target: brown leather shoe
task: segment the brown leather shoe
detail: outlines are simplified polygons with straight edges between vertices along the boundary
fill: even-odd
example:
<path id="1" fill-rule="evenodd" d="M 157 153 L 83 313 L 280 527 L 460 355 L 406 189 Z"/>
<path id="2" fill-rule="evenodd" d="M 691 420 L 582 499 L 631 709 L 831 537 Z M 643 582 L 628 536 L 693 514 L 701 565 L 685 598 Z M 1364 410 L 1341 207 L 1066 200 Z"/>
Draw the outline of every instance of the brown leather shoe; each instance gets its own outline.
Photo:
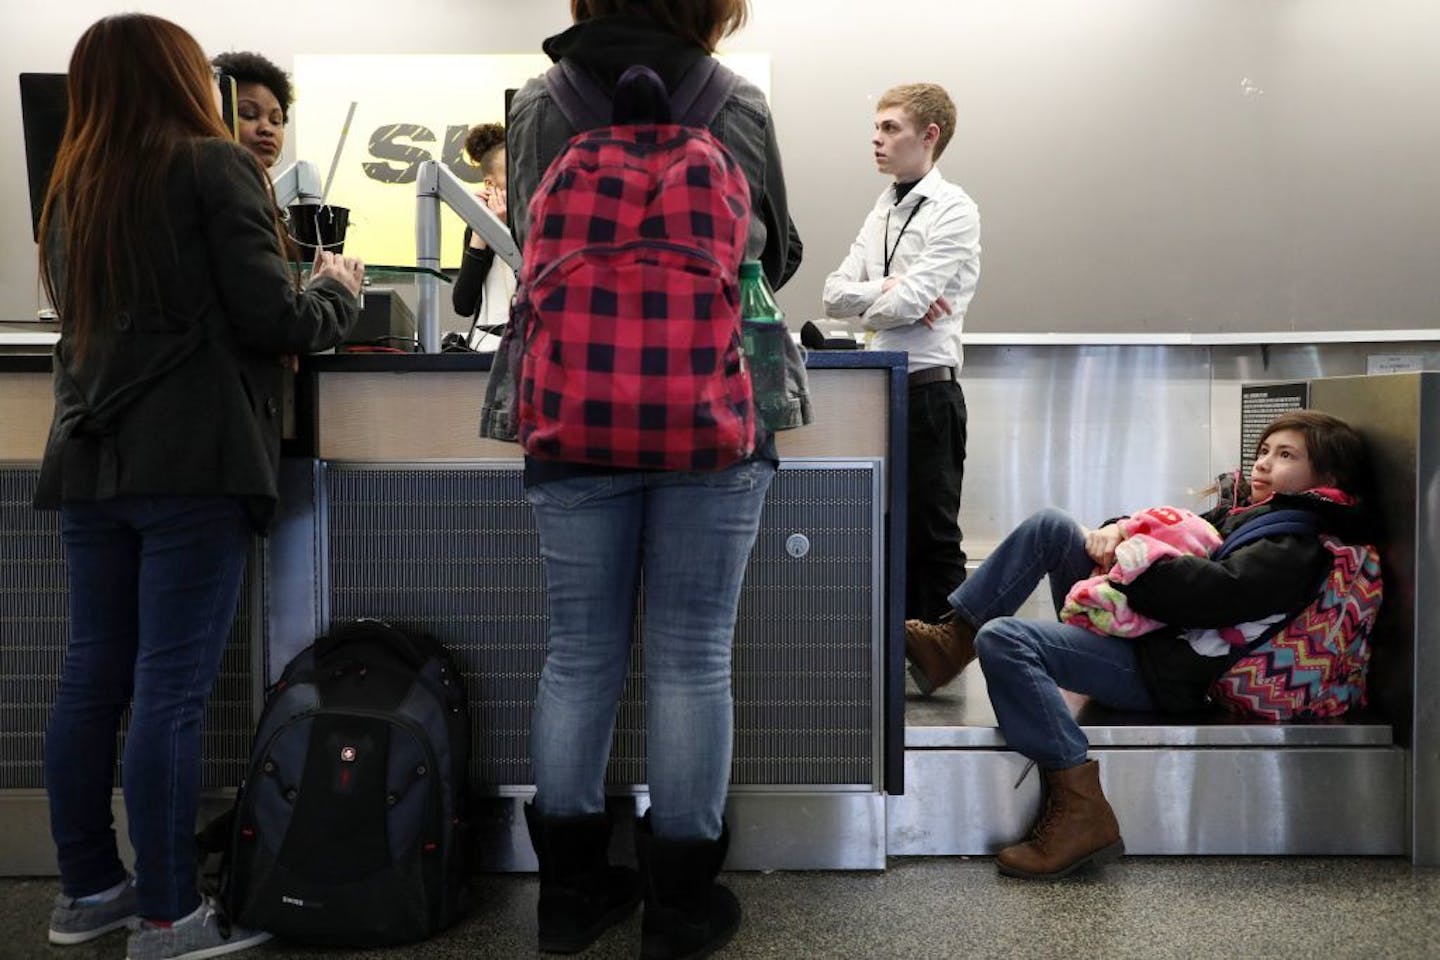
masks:
<path id="1" fill-rule="evenodd" d="M 921 693 L 927 695 L 951 682 L 975 657 L 975 628 L 957 617 L 936 625 L 913 619 L 905 622 L 905 652 L 910 664 L 909 671 Z"/>
<path id="2" fill-rule="evenodd" d="M 1045 797 L 1042 812 L 1028 840 L 1001 850 L 997 857 L 997 866 L 1001 874 L 1029 879 L 1055 879 L 1066 876 L 1088 862 L 1098 864 L 1117 860 L 1125 851 L 1116 818 L 1101 789 L 1097 761 L 1091 760 L 1066 770 L 1045 772 Z"/>

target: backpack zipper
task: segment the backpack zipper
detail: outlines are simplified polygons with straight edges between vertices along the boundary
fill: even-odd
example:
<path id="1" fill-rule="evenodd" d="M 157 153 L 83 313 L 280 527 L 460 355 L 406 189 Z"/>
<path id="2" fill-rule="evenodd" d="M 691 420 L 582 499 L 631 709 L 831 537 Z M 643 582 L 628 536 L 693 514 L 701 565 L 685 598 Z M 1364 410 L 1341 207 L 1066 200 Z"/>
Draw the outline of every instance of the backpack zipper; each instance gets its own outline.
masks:
<path id="1" fill-rule="evenodd" d="M 724 266 L 714 255 L 702 250 L 669 241 L 659 240 L 636 240 L 621 244 L 603 245 L 588 245 L 580 249 L 572 251 L 545 267 L 527 285 L 532 288 L 539 286 L 549 275 L 571 260 L 582 255 L 605 254 L 614 254 L 636 249 L 655 249 L 666 250 L 706 261 L 723 274 Z"/>

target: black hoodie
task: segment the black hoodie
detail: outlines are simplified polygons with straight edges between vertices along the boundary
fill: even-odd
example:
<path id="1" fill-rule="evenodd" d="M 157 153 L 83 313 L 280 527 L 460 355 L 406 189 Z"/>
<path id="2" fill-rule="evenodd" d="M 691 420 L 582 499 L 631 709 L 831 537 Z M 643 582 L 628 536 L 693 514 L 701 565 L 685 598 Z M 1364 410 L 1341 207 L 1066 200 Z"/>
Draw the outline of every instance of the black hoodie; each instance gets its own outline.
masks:
<path id="1" fill-rule="evenodd" d="M 566 58 L 582 66 L 608 91 L 613 90 L 626 68 L 638 63 L 647 65 L 659 75 L 669 89 L 673 90 L 693 65 L 708 54 L 703 47 L 680 39 L 655 22 L 639 18 L 620 16 L 605 16 L 582 21 L 543 42 L 542 49 L 555 63 Z"/>

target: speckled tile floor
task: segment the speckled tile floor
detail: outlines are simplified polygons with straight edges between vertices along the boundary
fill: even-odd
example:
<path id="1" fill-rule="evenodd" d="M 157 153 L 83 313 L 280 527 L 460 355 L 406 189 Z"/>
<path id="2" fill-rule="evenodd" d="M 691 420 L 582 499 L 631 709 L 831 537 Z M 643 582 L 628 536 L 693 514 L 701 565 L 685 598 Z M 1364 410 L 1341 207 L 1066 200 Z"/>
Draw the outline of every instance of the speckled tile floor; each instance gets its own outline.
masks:
<path id="1" fill-rule="evenodd" d="M 1440 870 L 1417 869 L 1398 859 L 1326 858 L 1129 858 L 1100 872 L 1049 885 L 999 878 L 990 859 L 895 858 L 886 873 L 727 874 L 746 911 L 746 921 L 728 949 L 717 956 L 727 958 L 1033 958 L 1166 960 L 1170 958 L 1307 958 L 1384 960 L 1440 957 Z M 490 875 L 479 879 L 480 907 L 466 921 L 431 942 L 392 950 L 356 951 L 317 950 L 272 943 L 242 955 L 259 960 L 329 960 L 340 957 L 480 960 L 535 956 L 533 922 L 536 881 L 532 875 Z M 79 947 L 52 948 L 45 942 L 44 923 L 57 886 L 53 879 L 0 880 L 0 957 L 81 960 L 119 960 L 125 945 L 119 933 Z M 634 957 L 638 952 L 638 917 L 609 932 L 582 960 Z"/>

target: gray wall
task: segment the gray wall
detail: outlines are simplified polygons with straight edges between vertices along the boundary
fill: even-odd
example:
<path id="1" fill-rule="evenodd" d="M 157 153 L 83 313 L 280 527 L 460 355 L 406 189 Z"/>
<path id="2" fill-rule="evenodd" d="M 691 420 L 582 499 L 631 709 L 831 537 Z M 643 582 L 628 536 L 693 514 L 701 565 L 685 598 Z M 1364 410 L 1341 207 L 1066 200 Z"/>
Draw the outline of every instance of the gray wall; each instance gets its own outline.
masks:
<path id="1" fill-rule="evenodd" d="M 1202 331 L 1434 328 L 1440 296 L 1440 119 L 1440 4 L 1423 0 L 898 0 L 883 4 L 822 0 L 753 0 L 753 21 L 729 46 L 773 55 L 773 98 L 796 218 L 806 239 L 806 265 L 780 298 L 793 322 L 817 316 L 823 276 L 838 263 L 884 180 L 874 172 L 868 144 L 875 95 L 891 84 L 927 78 L 947 85 L 959 103 L 962 123 L 941 167 L 978 199 L 984 221 L 984 269 L 967 328 L 976 331 Z M 565 0 L 418 0 L 403 6 L 356 0 L 341 7 L 267 0 L 232 6 L 153 0 L 143 7 L 186 24 L 208 50 L 256 47 L 288 68 L 297 52 L 526 52 L 569 22 Z M 72 0 L 38 7 L 27 0 L 0 0 L 7 36 L 0 53 L 0 125 L 12 133 L 0 151 L 7 176 L 0 197 L 0 317 L 29 316 L 37 301 L 15 73 L 63 70 L 75 38 L 97 16 L 132 6 L 107 0 Z"/>

